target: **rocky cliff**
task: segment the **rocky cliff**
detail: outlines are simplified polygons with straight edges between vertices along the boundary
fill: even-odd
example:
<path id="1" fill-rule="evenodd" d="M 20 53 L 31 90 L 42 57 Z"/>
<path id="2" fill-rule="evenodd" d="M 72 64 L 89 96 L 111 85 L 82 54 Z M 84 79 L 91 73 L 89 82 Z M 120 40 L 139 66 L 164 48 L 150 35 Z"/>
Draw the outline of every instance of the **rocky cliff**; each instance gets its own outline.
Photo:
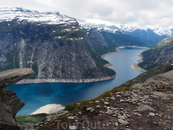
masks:
<path id="1" fill-rule="evenodd" d="M 108 46 L 102 37 L 97 31 L 95 34 L 87 34 L 85 30 L 80 27 L 77 21 L 73 18 L 57 13 L 44 13 L 34 12 L 26 10 L 19 8 L 10 10 L 6 10 L 7 17 L 10 17 L 6 21 L 1 19 L 0 26 L 0 66 L 0 70 L 5 70 L 13 68 L 23 68 L 25 67 L 32 68 L 36 73 L 29 78 L 34 79 L 54 79 L 60 81 L 69 81 L 69 80 L 73 81 L 94 79 L 99 80 L 110 79 L 115 77 L 115 72 L 112 70 L 103 66 L 107 62 L 101 58 L 100 54 L 96 52 L 100 45 L 102 49 Z M 11 18 L 11 12 L 13 12 L 14 18 Z"/>
<path id="2" fill-rule="evenodd" d="M 143 58 L 143 62 L 139 63 L 139 65 L 140 67 L 145 69 L 147 70 L 152 68 L 158 65 L 158 64 L 165 63 L 173 62 L 173 37 L 167 37 L 157 44 L 158 45 L 148 50 L 143 52 L 142 54 Z"/>
<path id="3" fill-rule="evenodd" d="M 154 74 L 151 74 L 153 72 L 145 72 L 145 75 L 149 74 L 151 77 L 144 79 L 139 83 L 135 83 L 130 86 L 122 88 L 115 88 L 109 91 L 94 99 L 90 100 L 83 101 L 76 103 L 72 103 L 67 105 L 65 109 L 69 111 L 61 111 L 55 114 L 48 115 L 40 124 L 38 124 L 31 128 L 26 129 L 29 130 L 34 129 L 43 130 L 48 130 L 46 129 L 55 130 L 60 129 L 72 130 L 76 129 L 77 130 L 86 129 L 95 130 L 106 129 L 111 130 L 115 129 L 120 130 L 149 130 L 168 129 L 172 129 L 173 125 L 172 123 L 173 121 L 173 104 L 172 102 L 173 98 L 172 93 L 173 95 L 173 70 L 168 71 L 168 72 L 156 75 L 158 69 L 158 68 L 153 69 Z M 162 72 L 167 71 L 166 66 L 172 65 L 164 64 L 163 67 Z M 156 76 L 151 76 L 151 75 L 155 75 Z"/>
<path id="4" fill-rule="evenodd" d="M 27 77 L 33 73 L 32 69 L 27 68 L 23 68 L 21 69 L 17 69 L 0 72 L 0 129 L 3 130 L 19 130 L 19 129 L 18 125 L 15 120 L 16 113 L 24 106 L 24 102 L 19 99 L 16 95 L 16 93 L 10 90 L 3 90 L 7 87 L 14 84 L 23 79 Z"/>
<path id="5" fill-rule="evenodd" d="M 65 15 L 62 15 L 58 12 L 45 12 L 31 11 L 26 9 L 18 8 L 0 8 L 0 71 L 5 70 L 17 68 L 23 68 L 25 67 L 34 69 L 35 74 L 29 77 L 31 79 L 37 79 L 32 82 L 42 82 L 46 81 L 51 82 L 55 81 L 62 82 L 90 82 L 111 79 L 115 77 L 115 72 L 112 70 L 103 66 L 109 62 L 102 59 L 100 55 L 114 51 L 116 47 L 124 45 L 125 46 L 133 45 L 138 46 L 153 46 L 153 42 L 132 37 L 128 35 L 122 34 L 113 34 L 105 32 L 100 32 L 96 29 L 92 28 L 84 28 L 80 26 L 76 19 Z"/>

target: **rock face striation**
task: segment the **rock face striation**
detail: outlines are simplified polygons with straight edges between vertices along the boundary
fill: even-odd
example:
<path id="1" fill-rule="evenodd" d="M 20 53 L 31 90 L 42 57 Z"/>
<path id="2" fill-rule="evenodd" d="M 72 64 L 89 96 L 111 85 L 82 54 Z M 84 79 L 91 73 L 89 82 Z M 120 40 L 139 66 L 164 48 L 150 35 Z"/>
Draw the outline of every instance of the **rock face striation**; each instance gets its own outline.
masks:
<path id="1" fill-rule="evenodd" d="M 0 8 L 0 13 L 2 16 L 0 19 L 0 71 L 5 70 L 17 68 L 33 68 L 35 74 L 28 78 L 33 79 L 46 79 L 50 80 L 54 79 L 59 81 L 63 80 L 64 81 L 74 80 L 76 81 L 86 79 L 104 79 L 105 77 L 109 77 L 108 79 L 114 78 L 116 73 L 112 70 L 103 66 L 108 62 L 101 58 L 101 53 L 98 53 L 97 50 L 103 50 L 110 47 L 98 31 L 91 30 L 88 35 L 86 30 L 79 26 L 79 25 L 75 18 L 73 18 L 54 12 L 41 13 L 36 11 L 31 11 L 20 8 Z M 111 50 L 108 49 L 105 53 Z"/>
<path id="2" fill-rule="evenodd" d="M 139 63 L 139 65 L 140 67 L 145 69 L 148 70 L 152 68 L 153 68 L 159 64 L 164 63 L 166 63 L 173 62 L 173 37 L 167 37 L 157 44 L 158 45 L 148 50 L 143 52 L 142 54 L 143 58 L 143 62 Z"/>
<path id="3" fill-rule="evenodd" d="M 15 116 L 18 111 L 24 106 L 24 102 L 19 99 L 16 95 L 16 93 L 10 90 L 3 90 L 6 88 L 11 85 L 12 85 L 25 78 L 32 74 L 33 74 L 33 70 L 29 68 L 23 68 L 21 69 L 17 69 L 9 70 L 1 72 L 0 73 L 0 129 L 3 130 L 19 130 L 19 128 L 15 120 Z"/>

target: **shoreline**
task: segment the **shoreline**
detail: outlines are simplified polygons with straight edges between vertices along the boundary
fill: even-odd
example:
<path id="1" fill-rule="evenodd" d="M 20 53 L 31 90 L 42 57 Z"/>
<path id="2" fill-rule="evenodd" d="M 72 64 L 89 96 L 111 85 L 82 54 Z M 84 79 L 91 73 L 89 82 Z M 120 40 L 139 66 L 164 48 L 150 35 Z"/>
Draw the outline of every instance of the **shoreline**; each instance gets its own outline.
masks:
<path id="1" fill-rule="evenodd" d="M 139 63 L 143 62 L 143 58 L 142 54 L 137 55 L 141 58 L 138 60 L 137 59 L 137 63 L 132 64 L 131 67 L 132 69 L 143 72 L 144 72 L 148 71 L 138 66 Z"/>
<path id="2" fill-rule="evenodd" d="M 116 76 L 116 74 L 112 76 L 109 76 L 101 78 L 86 79 L 25 79 L 18 82 L 17 84 L 21 84 L 34 83 L 86 83 L 95 82 L 109 80 L 114 79 Z"/>
<path id="3" fill-rule="evenodd" d="M 115 49 L 115 51 L 111 52 L 101 55 L 101 58 L 103 58 L 107 56 L 112 54 L 119 53 L 119 51 Z"/>
<path id="4" fill-rule="evenodd" d="M 85 83 L 96 82 L 110 80 L 115 78 L 116 76 L 116 74 L 112 76 L 109 76 L 100 78 L 84 79 L 24 79 L 16 83 L 17 84 L 21 84 L 36 83 Z M 118 53 L 120 52 L 116 49 L 120 47 L 117 47 L 114 52 L 107 53 L 101 56 L 101 58 L 103 58 L 108 55 L 115 54 L 113 53 Z M 111 63 L 108 63 L 104 65 L 104 67 L 108 67 L 106 68 L 113 66 Z"/>
<path id="5" fill-rule="evenodd" d="M 85 79 L 24 79 L 20 81 L 17 83 L 15 84 L 21 84 L 36 83 L 85 83 L 96 82 L 110 80 L 115 78 L 117 74 L 114 74 L 116 75 L 99 78 Z M 120 47 L 116 47 L 115 50 L 116 51 L 111 52 L 101 55 L 101 58 L 103 58 L 107 56 L 112 54 L 119 53 L 119 49 L 126 48 L 126 47 L 141 48 L 148 48 L 148 47 L 132 46 L 118 46 Z M 138 66 L 138 64 L 139 63 L 143 61 L 140 61 L 138 59 L 137 63 L 135 63 L 132 65 L 131 66 L 132 69 L 144 72 L 147 71 L 143 69 Z M 109 64 L 105 64 L 104 67 L 108 67 L 106 68 L 113 66 L 111 63 L 107 63 Z M 141 60 L 143 59 L 139 56 L 141 58 L 140 60 Z"/>

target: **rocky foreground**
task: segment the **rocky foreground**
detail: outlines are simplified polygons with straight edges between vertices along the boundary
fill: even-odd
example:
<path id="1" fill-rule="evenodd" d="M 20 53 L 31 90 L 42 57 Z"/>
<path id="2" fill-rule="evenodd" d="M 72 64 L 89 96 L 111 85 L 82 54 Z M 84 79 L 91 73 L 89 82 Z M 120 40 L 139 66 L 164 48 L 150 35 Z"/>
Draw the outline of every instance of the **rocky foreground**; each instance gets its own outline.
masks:
<path id="1" fill-rule="evenodd" d="M 70 104 L 66 107 L 69 111 L 63 110 L 55 114 L 52 114 L 48 116 L 40 123 L 32 127 L 28 128 L 28 130 L 34 129 L 45 130 L 79 130 L 102 130 L 106 129 L 111 130 L 115 129 L 116 130 L 173 130 L 173 85 L 173 71 L 169 71 L 169 72 L 152 77 L 148 79 L 143 83 L 136 84 L 129 88 L 116 88 L 110 91 L 95 99 L 88 101 L 84 101 L 77 103 Z"/>
<path id="2" fill-rule="evenodd" d="M 16 123 L 15 117 L 17 112 L 24 106 L 24 102 L 19 99 L 16 95 L 16 93 L 10 90 L 3 90 L 7 87 L 10 86 L 27 77 L 32 74 L 33 74 L 33 70 L 29 68 L 24 68 L 20 69 L 16 69 L 0 72 L 0 130 L 18 130 L 20 129 L 17 122 Z"/>

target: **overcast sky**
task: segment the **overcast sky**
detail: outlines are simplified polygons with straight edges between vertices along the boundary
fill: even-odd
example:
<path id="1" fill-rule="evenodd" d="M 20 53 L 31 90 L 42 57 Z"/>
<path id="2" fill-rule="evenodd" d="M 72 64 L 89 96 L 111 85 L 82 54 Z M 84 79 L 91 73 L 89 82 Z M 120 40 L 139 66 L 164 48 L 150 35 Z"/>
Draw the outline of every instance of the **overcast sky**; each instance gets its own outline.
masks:
<path id="1" fill-rule="evenodd" d="M 65 14 L 69 16 L 86 20 L 87 19 L 91 21 L 112 23 L 115 24 L 124 24 L 138 26 L 143 27 L 156 26 L 166 28 L 173 28 L 173 0 L 0 0 L 0 6 L 3 7 L 21 7 L 26 8 L 32 10 L 36 10 L 41 12 L 44 11 L 57 11 L 61 13 L 59 14 Z"/>

